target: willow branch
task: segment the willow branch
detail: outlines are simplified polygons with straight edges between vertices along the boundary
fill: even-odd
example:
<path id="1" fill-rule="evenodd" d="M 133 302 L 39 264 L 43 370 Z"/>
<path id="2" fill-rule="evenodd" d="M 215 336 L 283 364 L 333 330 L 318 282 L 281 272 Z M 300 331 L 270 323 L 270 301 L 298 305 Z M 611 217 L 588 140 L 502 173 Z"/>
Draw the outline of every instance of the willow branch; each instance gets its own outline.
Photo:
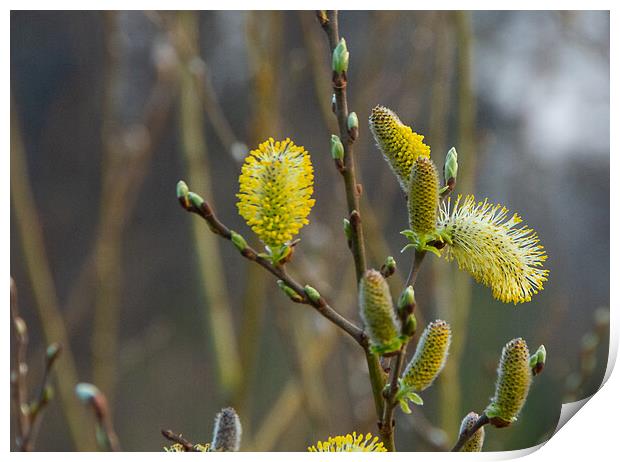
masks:
<path id="1" fill-rule="evenodd" d="M 362 329 L 353 324 L 333 309 L 322 296 L 313 301 L 309 298 L 301 284 L 289 276 L 282 265 L 275 266 L 267 259 L 263 257 L 249 245 L 240 254 L 247 259 L 258 264 L 276 277 L 281 280 L 297 294 L 300 298 L 299 303 L 305 304 L 313 307 L 324 317 L 339 327 L 352 337 L 357 343 L 365 347 L 367 346 L 367 338 Z M 189 212 L 195 213 L 202 217 L 207 223 L 212 232 L 228 240 L 232 240 L 232 231 L 217 218 L 209 204 L 205 201 L 198 207 L 186 202 L 182 197 L 179 201 L 182 207 Z"/>
<path id="2" fill-rule="evenodd" d="M 189 441 L 180 434 L 178 434 L 168 429 L 169 430 L 162 429 L 161 434 L 168 440 L 174 443 L 181 444 L 186 452 L 201 452 L 194 443 Z"/>
<path id="3" fill-rule="evenodd" d="M 348 131 L 347 79 L 346 72 L 338 73 L 332 72 L 332 85 L 336 101 L 335 112 L 344 149 L 344 155 L 341 164 L 336 165 L 344 180 L 351 231 L 350 246 L 355 264 L 357 282 L 361 279 L 366 269 L 366 260 L 362 222 L 359 204 L 359 196 L 361 192 L 361 186 L 357 183 L 353 150 L 353 144 L 355 140 L 355 131 Z M 381 393 L 385 383 L 385 375 L 380 365 L 378 357 L 370 352 L 366 344 L 365 351 L 377 417 L 381 418 L 383 411 L 383 398 Z M 330 56 L 340 40 L 338 25 L 338 16 L 337 11 L 331 11 L 327 13 L 323 11 L 319 11 L 316 16 L 328 39 Z"/>
<path id="4" fill-rule="evenodd" d="M 469 430 L 465 429 L 464 431 L 460 433 L 459 437 L 455 445 L 451 450 L 451 452 L 458 452 L 467 442 L 480 428 L 489 423 L 489 419 L 487 415 L 483 413 Z"/>

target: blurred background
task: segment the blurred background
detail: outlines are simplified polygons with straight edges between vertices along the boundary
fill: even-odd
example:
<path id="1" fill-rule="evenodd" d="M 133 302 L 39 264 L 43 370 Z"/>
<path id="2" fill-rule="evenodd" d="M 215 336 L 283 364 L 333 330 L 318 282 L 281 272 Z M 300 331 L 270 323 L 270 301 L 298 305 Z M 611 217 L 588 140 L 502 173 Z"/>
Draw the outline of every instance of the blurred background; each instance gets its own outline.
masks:
<path id="1" fill-rule="evenodd" d="M 313 12 L 11 12 L 11 273 L 17 284 L 20 311 L 29 326 L 28 385 L 32 391 L 40 384 L 45 347 L 55 340 L 65 344 L 55 380 L 59 391 L 44 415 L 36 450 L 94 450 L 94 419 L 72 395 L 76 381 L 94 382 L 107 394 L 123 450 L 158 451 L 165 443 L 159 429 L 170 428 L 197 442 L 210 441 L 213 417 L 223 406 L 234 405 L 244 424 L 243 450 L 300 450 L 330 435 L 377 430 L 365 360 L 356 344 L 306 306 L 289 303 L 266 272 L 239 257 L 233 246 L 210 233 L 201 219 L 180 209 L 175 196 L 175 183 L 183 177 L 193 190 L 210 200 L 222 221 L 258 245 L 236 210 L 237 177 L 246 151 L 265 139 L 290 137 L 309 151 L 316 170 L 316 203 L 290 269 L 296 278 L 319 289 L 337 310 L 358 323 L 354 269 L 341 229 L 346 207 L 342 182 L 329 156 L 329 138 L 337 129 L 331 109 L 330 50 Z M 389 280 L 394 296 L 400 292 L 412 254 L 400 254 L 407 217 L 404 196 L 372 140 L 365 122 L 373 105 L 386 105 L 426 138 L 437 166 L 452 145 L 459 151 L 458 193 L 476 193 L 519 213 L 537 231 L 548 252 L 549 281 L 532 302 L 516 306 L 495 301 L 488 290 L 443 260 L 427 258 L 416 287 L 420 323 L 440 317 L 452 324 L 454 339 L 447 367 L 434 386 L 422 394 L 426 404 L 407 416 L 397 411 L 397 448 L 410 451 L 444 450 L 455 442 L 460 419 L 470 410 L 482 411 L 493 392 L 496 365 L 503 345 L 513 337 L 524 336 L 533 351 L 543 342 L 549 355 L 546 371 L 535 381 L 520 420 L 509 429 L 487 429 L 486 451 L 526 448 L 549 439 L 556 425 L 562 403 L 589 396 L 600 386 L 607 362 L 609 285 L 609 16 L 608 12 L 355 12 L 340 13 L 340 31 L 350 50 L 349 107 L 360 117 L 360 135 L 355 147 L 360 180 L 363 184 L 362 209 L 370 264 L 378 268 L 389 254 L 396 258 L 400 270 Z"/>

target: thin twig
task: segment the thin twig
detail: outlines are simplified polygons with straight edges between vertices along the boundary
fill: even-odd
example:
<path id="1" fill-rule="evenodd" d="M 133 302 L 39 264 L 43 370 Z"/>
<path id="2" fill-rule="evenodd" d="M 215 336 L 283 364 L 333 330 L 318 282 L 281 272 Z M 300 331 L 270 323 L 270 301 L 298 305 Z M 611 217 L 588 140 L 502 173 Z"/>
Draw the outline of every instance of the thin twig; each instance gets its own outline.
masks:
<path id="1" fill-rule="evenodd" d="M 10 279 L 10 304 L 12 323 L 14 330 L 15 340 L 16 344 L 13 350 L 14 357 L 13 362 L 13 368 L 11 372 L 12 403 L 16 417 L 16 445 L 19 450 L 23 450 L 24 441 L 29 432 L 29 419 L 27 409 L 27 398 L 26 377 L 27 371 L 26 356 L 26 352 L 28 341 L 28 335 L 26 323 L 19 314 L 17 295 L 17 290 L 13 278 Z"/>
<path id="2" fill-rule="evenodd" d="M 480 428 L 489 423 L 489 419 L 487 415 L 483 413 L 474 424 L 470 429 L 466 429 L 460 434 L 458 439 L 455 445 L 451 450 L 451 452 L 458 452 L 467 442 Z"/>
<path id="3" fill-rule="evenodd" d="M 258 264 L 282 281 L 298 295 L 301 297 L 300 303 L 312 306 L 323 316 L 342 329 L 354 339 L 359 344 L 365 347 L 367 344 L 367 339 L 362 329 L 353 324 L 342 316 L 331 307 L 322 296 L 313 301 L 309 298 L 301 284 L 289 276 L 282 265 L 275 266 L 267 259 L 259 255 L 251 246 L 247 246 L 241 253 L 243 257 Z M 232 237 L 231 230 L 222 223 L 215 215 L 209 204 L 205 200 L 199 208 L 185 202 L 182 197 L 179 201 L 182 207 L 188 211 L 199 215 L 206 221 L 211 231 L 216 234 L 230 241 Z"/>
<path id="4" fill-rule="evenodd" d="M 161 433 L 165 438 L 174 443 L 181 444 L 186 452 L 202 452 L 195 444 L 189 441 L 180 434 L 175 433 L 171 430 L 162 429 Z"/>
<path id="5" fill-rule="evenodd" d="M 61 352 L 61 345 L 57 343 L 49 346 L 46 353 L 45 367 L 37 399 L 33 404 L 30 409 L 29 421 L 30 425 L 29 431 L 24 437 L 22 446 L 24 451 L 32 451 L 39 430 L 44 408 L 47 406 L 50 398 L 50 386 L 51 374 L 53 367 Z"/>
<path id="6" fill-rule="evenodd" d="M 351 247 L 356 269 L 356 279 L 358 283 L 366 270 L 366 258 L 361 215 L 360 216 L 359 197 L 362 188 L 357 182 L 355 170 L 355 161 L 353 151 L 354 136 L 348 129 L 347 79 L 346 72 L 338 73 L 332 72 L 332 85 L 336 99 L 335 111 L 340 133 L 340 138 L 344 147 L 344 153 L 342 164 L 337 166 L 344 180 L 351 231 Z M 385 384 L 385 375 L 382 369 L 377 355 L 371 354 L 366 344 L 365 353 L 377 416 L 379 420 L 383 413 L 383 402 L 382 391 Z M 317 17 L 321 26 L 327 35 L 329 47 L 329 58 L 340 40 L 338 25 L 338 11 L 318 11 Z"/>

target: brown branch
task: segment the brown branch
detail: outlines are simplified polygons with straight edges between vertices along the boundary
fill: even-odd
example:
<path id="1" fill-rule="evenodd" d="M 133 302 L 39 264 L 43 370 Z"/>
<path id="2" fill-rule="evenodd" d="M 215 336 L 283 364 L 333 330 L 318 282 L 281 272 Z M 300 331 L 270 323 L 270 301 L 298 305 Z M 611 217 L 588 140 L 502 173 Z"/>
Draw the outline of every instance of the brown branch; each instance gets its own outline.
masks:
<path id="1" fill-rule="evenodd" d="M 313 307 L 323 316 L 342 329 L 354 339 L 359 344 L 366 347 L 367 343 L 367 339 L 362 329 L 353 324 L 333 309 L 326 301 L 323 297 L 313 300 L 307 295 L 302 285 L 291 277 L 287 273 L 282 265 L 275 266 L 267 259 L 258 254 L 258 252 L 251 247 L 247 246 L 240 252 L 243 257 L 258 264 L 282 281 L 296 293 L 301 298 L 299 302 Z M 199 208 L 180 197 L 179 201 L 182 207 L 188 211 L 199 215 L 206 221 L 211 231 L 216 234 L 228 240 L 232 239 L 232 231 L 222 223 L 215 215 L 209 204 L 204 200 Z"/>
<path id="2" fill-rule="evenodd" d="M 171 430 L 162 429 L 161 434 L 168 440 L 174 443 L 181 444 L 186 452 L 202 452 L 195 444 L 189 441 L 180 434 L 177 434 Z"/>
<path id="3" fill-rule="evenodd" d="M 489 419 L 487 415 L 483 413 L 474 424 L 470 429 L 466 429 L 460 434 L 458 439 L 455 445 L 451 450 L 451 452 L 458 452 L 467 442 L 480 428 L 489 423 Z"/>
<path id="4" fill-rule="evenodd" d="M 360 214 L 359 199 L 361 188 L 356 179 L 353 145 L 356 137 L 356 131 L 349 131 L 348 126 L 347 79 L 346 72 L 339 73 L 332 72 L 332 84 L 336 101 L 335 112 L 344 149 L 342 164 L 338 163 L 337 168 L 344 180 L 351 231 L 350 247 L 353 255 L 358 283 L 366 270 L 366 260 L 362 222 Z M 366 344 L 365 350 L 374 401 L 378 419 L 381 419 L 383 412 L 383 401 L 382 392 L 385 382 L 385 375 L 382 369 L 377 355 L 371 354 Z M 340 39 L 338 24 L 338 11 L 318 11 L 317 17 L 328 38 L 330 58 Z M 383 444 L 390 444 L 385 440 Z"/>

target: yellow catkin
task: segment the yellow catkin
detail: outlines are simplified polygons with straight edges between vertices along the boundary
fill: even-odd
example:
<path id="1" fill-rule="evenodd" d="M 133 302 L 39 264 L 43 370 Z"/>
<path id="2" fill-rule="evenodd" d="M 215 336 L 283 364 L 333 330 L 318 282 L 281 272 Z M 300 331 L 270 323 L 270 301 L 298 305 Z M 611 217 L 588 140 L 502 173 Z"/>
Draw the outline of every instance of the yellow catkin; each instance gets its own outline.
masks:
<path id="1" fill-rule="evenodd" d="M 532 373 L 529 363 L 529 352 L 526 342 L 521 338 L 516 338 L 507 343 L 503 349 L 497 372 L 497 379 L 495 393 L 485 412 L 489 417 L 492 424 L 500 427 L 510 425 L 517 417 L 525 403 L 532 380 Z"/>
<path id="2" fill-rule="evenodd" d="M 415 391 L 421 391 L 430 387 L 445 365 L 451 341 L 451 330 L 449 324 L 442 320 L 437 320 L 430 323 L 425 329 L 420 338 L 414 355 L 404 371 L 403 376 L 404 383 Z"/>
<path id="3" fill-rule="evenodd" d="M 400 324 L 396 316 L 388 284 L 380 272 L 372 269 L 365 272 L 360 282 L 359 292 L 360 314 L 364 322 L 366 332 L 373 346 L 388 350 L 392 350 L 391 345 L 397 350 L 400 345 L 398 341 L 399 337 Z"/>
<path id="4" fill-rule="evenodd" d="M 269 138 L 246 157 L 239 180 L 240 190 L 237 196 L 239 200 L 237 206 L 240 214 L 251 228 L 268 247 L 275 250 L 292 239 L 308 221 L 307 217 L 316 201 L 311 198 L 313 192 L 313 169 L 309 155 L 303 147 L 298 147 L 289 139 L 279 141 Z"/>
<path id="5" fill-rule="evenodd" d="M 424 136 L 416 133 L 408 126 L 403 124 L 393 111 L 383 106 L 375 106 L 369 118 L 369 123 L 371 131 L 380 150 L 396 176 L 403 190 L 407 193 L 412 167 L 418 157 L 430 158 L 430 147 L 423 143 Z"/>
<path id="6" fill-rule="evenodd" d="M 481 452 L 484 443 L 485 433 L 484 427 L 482 427 L 478 430 L 477 430 L 463 446 L 460 450 L 460 452 Z M 459 434 L 472 429 L 474 425 L 480 416 L 474 412 L 469 412 L 464 418 L 461 423 Z"/>
<path id="7" fill-rule="evenodd" d="M 516 213 L 508 219 L 508 210 L 500 205 L 496 205 L 486 202 L 476 202 L 474 196 L 469 195 L 463 200 L 460 195 L 452 207 L 449 199 L 442 205 L 439 216 L 439 230 L 446 233 L 452 239 L 443 255 L 450 261 L 455 259 L 461 269 L 468 271 L 478 282 L 490 287 L 495 298 L 506 303 L 519 303 L 531 301 L 532 295 L 543 289 L 543 282 L 547 280 L 548 270 L 542 269 L 543 263 L 547 257 L 536 233 L 526 226 L 519 226 L 522 220 Z"/>
<path id="8" fill-rule="evenodd" d="M 341 436 L 329 437 L 328 441 L 318 441 L 315 445 L 308 447 L 308 452 L 388 452 L 381 441 L 379 441 L 379 438 L 369 433 L 365 435 L 354 432 L 352 434 L 348 434 Z"/>
<path id="9" fill-rule="evenodd" d="M 439 202 L 439 177 L 435 166 L 431 159 L 423 157 L 419 157 L 415 162 L 411 171 L 410 186 L 408 193 L 408 201 L 409 221 L 411 230 L 418 234 L 430 234 L 435 231 L 437 223 L 437 213 Z"/>

